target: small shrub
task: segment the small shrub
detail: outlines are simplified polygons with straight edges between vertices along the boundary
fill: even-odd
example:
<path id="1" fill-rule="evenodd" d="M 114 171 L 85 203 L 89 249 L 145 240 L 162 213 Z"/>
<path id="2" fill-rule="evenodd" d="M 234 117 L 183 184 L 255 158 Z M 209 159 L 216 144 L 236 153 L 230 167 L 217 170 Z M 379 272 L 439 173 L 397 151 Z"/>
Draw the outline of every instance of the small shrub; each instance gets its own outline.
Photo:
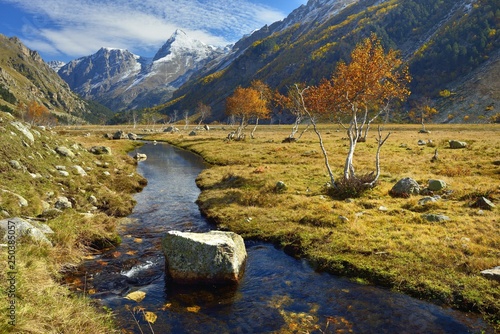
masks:
<path id="1" fill-rule="evenodd" d="M 368 184 L 374 180 L 374 175 L 371 173 L 359 176 L 348 179 L 343 178 L 336 182 L 336 187 L 332 187 L 328 189 L 328 194 L 332 197 L 338 199 L 356 198 L 361 197 L 364 193 L 372 188 Z"/>

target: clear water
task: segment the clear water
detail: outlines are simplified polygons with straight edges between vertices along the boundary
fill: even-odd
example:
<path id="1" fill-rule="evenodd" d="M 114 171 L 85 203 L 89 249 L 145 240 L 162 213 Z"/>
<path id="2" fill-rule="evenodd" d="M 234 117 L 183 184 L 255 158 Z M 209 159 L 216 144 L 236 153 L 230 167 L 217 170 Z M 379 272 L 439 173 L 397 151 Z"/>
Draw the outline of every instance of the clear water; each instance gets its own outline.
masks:
<path id="1" fill-rule="evenodd" d="M 119 247 L 103 253 L 83 265 L 76 277 L 70 278 L 75 285 L 92 293 L 92 297 L 113 310 L 121 327 L 128 333 L 270 333 L 274 332 L 303 333 L 434 333 L 495 333 L 479 317 L 444 308 L 380 288 L 355 284 L 347 280 L 312 270 L 305 261 L 296 260 L 270 244 L 255 242 L 247 242 L 248 259 L 245 273 L 241 283 L 236 287 L 191 287 L 166 285 L 164 278 L 164 261 L 161 249 L 161 239 L 168 230 L 207 231 L 212 228 L 201 215 L 195 202 L 199 194 L 195 179 L 206 166 L 201 158 L 191 153 L 163 144 L 146 143 L 139 151 L 148 155 L 148 160 L 139 163 L 138 172 L 148 179 L 148 186 L 136 196 L 137 204 L 129 222 L 121 227 L 123 242 Z M 140 303 L 125 298 L 126 294 L 139 290 L 147 295 Z M 144 312 L 152 312 L 158 317 L 153 325 L 144 320 Z"/>

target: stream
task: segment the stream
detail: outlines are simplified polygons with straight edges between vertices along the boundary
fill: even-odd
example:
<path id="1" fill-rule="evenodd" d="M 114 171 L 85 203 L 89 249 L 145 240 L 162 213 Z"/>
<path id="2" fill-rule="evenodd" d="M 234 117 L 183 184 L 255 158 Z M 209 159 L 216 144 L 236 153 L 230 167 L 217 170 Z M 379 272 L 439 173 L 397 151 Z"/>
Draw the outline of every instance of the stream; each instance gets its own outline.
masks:
<path id="1" fill-rule="evenodd" d="M 148 186 L 136 196 L 137 204 L 127 223 L 120 226 L 119 231 L 123 241 L 118 247 L 104 252 L 85 262 L 71 279 L 80 282 L 83 290 L 99 303 L 112 309 L 120 326 L 125 333 L 266 333 L 277 332 L 302 333 L 495 333 L 480 317 L 445 308 L 378 287 L 362 285 L 329 274 L 315 272 L 305 261 L 292 258 L 270 244 L 252 241 L 246 242 L 248 258 L 243 279 L 237 287 L 191 287 L 166 285 L 164 277 L 164 261 L 161 245 L 162 236 L 169 230 L 204 232 L 215 228 L 201 216 L 196 200 L 200 192 L 195 183 L 196 176 L 207 166 L 199 156 L 166 144 L 145 143 L 138 151 L 147 155 L 147 160 L 138 163 L 138 172 L 148 179 Z M 125 298 L 130 292 L 143 291 L 146 297 L 139 302 Z M 147 323 L 144 318 L 145 312 L 153 312 L 157 317 L 154 323 Z"/>

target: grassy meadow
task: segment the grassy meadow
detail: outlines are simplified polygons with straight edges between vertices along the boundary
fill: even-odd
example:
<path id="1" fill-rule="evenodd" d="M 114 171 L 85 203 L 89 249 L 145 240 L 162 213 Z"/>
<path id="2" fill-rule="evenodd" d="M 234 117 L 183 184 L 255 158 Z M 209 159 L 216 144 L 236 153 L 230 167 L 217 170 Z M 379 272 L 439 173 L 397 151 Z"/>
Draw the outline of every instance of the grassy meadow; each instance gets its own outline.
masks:
<path id="1" fill-rule="evenodd" d="M 116 229 L 121 217 L 129 214 L 136 203 L 131 194 L 138 191 L 146 184 L 145 179 L 135 173 L 136 162 L 125 154 L 140 143 L 128 141 L 117 141 L 102 143 L 102 138 L 95 136 L 86 137 L 62 136 L 53 131 L 33 127 L 34 143 L 27 139 L 11 125 L 12 118 L 7 114 L 0 113 L 0 189 L 6 189 L 13 193 L 0 192 L 0 219 L 15 217 L 30 217 L 48 225 L 55 232 L 48 236 L 52 243 L 53 247 L 20 235 L 16 240 L 15 259 L 15 282 L 16 320 L 15 327 L 8 323 L 7 311 L 11 298 L 6 297 L 11 286 L 7 279 L 13 276 L 8 274 L 7 245 L 0 246 L 0 307 L 2 314 L 0 318 L 0 333 L 118 333 L 112 314 L 95 306 L 84 294 L 76 294 L 65 283 L 64 277 L 97 247 L 108 247 L 120 241 Z M 91 146 L 100 144 L 111 147 L 112 155 L 95 156 L 87 151 Z M 53 207 L 58 195 L 70 198 L 73 208 L 56 211 Z M 72 147 L 76 158 L 62 157 L 53 151 L 56 146 Z M 73 165 L 87 166 L 87 176 L 83 177 L 72 173 Z M 55 166 L 65 166 L 73 175 L 66 177 L 59 174 Z M 19 201 L 12 193 L 20 195 L 28 201 L 28 206 L 20 206 Z M 12 159 L 22 164 L 23 169 L 15 169 L 9 164 Z M 97 197 L 97 204 L 89 201 L 90 196 Z M 81 285 L 80 290 L 85 291 L 85 287 Z"/>
<path id="2" fill-rule="evenodd" d="M 479 312 L 500 328 L 500 283 L 481 277 L 480 272 L 500 265 L 500 226 L 498 211 L 500 200 L 500 131 L 499 125 L 428 125 L 429 134 L 420 134 L 418 125 L 387 125 L 383 131 L 392 133 L 381 152 L 381 175 L 379 185 L 359 198 L 338 201 L 327 195 L 328 175 L 316 134 L 310 129 L 296 143 L 281 143 L 290 134 L 291 126 L 259 126 L 254 139 L 232 142 L 223 140 L 232 128 L 214 125 L 210 131 L 198 131 L 197 136 L 189 136 L 187 131 L 149 135 L 149 139 L 161 140 L 200 154 L 213 166 L 197 177 L 197 183 L 202 191 L 198 203 L 203 213 L 220 228 L 234 231 L 246 238 L 270 241 L 282 247 L 290 254 L 308 259 L 315 268 L 351 278 L 361 283 L 385 286 L 413 296 L 467 311 Z M 425 196 L 394 198 L 389 195 L 392 186 L 403 177 L 413 177 L 424 189 L 432 178 L 446 181 L 447 188 L 434 194 L 442 197 L 437 202 L 420 205 L 419 200 Z M 337 178 L 341 176 L 349 144 L 344 130 L 335 125 L 321 125 L 320 128 L 333 172 Z M 366 143 L 358 143 L 354 163 L 357 173 L 375 171 L 376 130 L 372 130 Z M 498 205 L 492 210 L 482 210 L 471 205 L 480 197 L 486 197 Z M 421 216 L 427 213 L 445 214 L 451 220 L 439 223 L 428 222 Z M 449 149 L 449 139 L 468 142 L 467 149 Z M 275 187 L 279 180 L 287 186 L 281 192 Z M 430 162 L 437 148 L 439 161 Z M 433 143 L 418 146 L 419 140 Z"/>

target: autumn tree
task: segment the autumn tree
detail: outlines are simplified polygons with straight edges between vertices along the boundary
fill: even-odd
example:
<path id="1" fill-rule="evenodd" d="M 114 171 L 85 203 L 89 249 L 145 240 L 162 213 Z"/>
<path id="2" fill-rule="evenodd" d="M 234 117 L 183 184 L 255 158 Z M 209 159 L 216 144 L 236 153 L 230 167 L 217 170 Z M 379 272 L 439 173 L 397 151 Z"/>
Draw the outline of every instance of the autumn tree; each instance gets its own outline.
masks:
<path id="1" fill-rule="evenodd" d="M 308 117 L 303 107 L 302 100 L 299 92 L 301 91 L 294 86 L 289 88 L 286 95 L 284 95 L 278 92 L 275 92 L 273 99 L 277 107 L 282 110 L 286 110 L 295 117 L 295 121 L 294 121 L 290 135 L 283 142 L 294 142 L 300 138 L 307 128 L 302 131 L 301 135 L 297 139 L 295 136 L 299 130 L 299 125 Z"/>
<path id="2" fill-rule="evenodd" d="M 51 119 L 49 111 L 45 106 L 40 104 L 35 101 L 31 101 L 26 107 L 26 111 L 25 116 L 27 121 L 34 125 L 35 124 L 41 125 L 50 123 Z"/>
<path id="3" fill-rule="evenodd" d="M 270 106 L 272 99 L 272 92 L 268 85 L 259 80 L 253 80 L 251 83 L 251 88 L 255 90 L 259 93 L 259 99 L 261 100 L 259 104 L 259 109 L 254 111 L 255 125 L 251 133 L 251 138 L 254 139 L 254 135 L 258 125 L 261 118 L 264 119 L 269 118 L 270 110 Z"/>
<path id="4" fill-rule="evenodd" d="M 410 80 L 407 68 L 403 66 L 398 52 L 393 50 L 385 51 L 376 35 L 372 35 L 358 44 L 352 52 L 350 63 L 340 62 L 330 80 L 323 80 L 319 86 L 301 90 L 297 87 L 297 91 L 301 97 L 306 111 L 314 123 L 314 114 L 324 115 L 328 113 L 330 118 L 345 118 L 349 120 L 348 126 L 344 126 L 350 143 L 344 166 L 343 178 L 336 182 L 327 163 L 333 187 L 337 189 L 341 186 L 348 192 L 352 190 L 356 193 L 374 187 L 380 175 L 380 150 L 390 134 L 383 138 L 379 127 L 377 142 L 378 146 L 376 156 L 376 173 L 360 176 L 356 175 L 353 161 L 356 146 L 365 128 L 388 107 L 391 101 L 398 100 L 405 100 L 410 93 L 407 87 Z M 373 118 L 368 117 L 370 109 L 378 110 Z M 321 135 L 315 126 L 316 132 L 322 144 Z M 326 150 L 322 147 L 323 152 L 326 156 Z"/>
<path id="5" fill-rule="evenodd" d="M 432 101 L 428 98 L 424 98 L 416 103 L 416 104 L 408 114 L 411 120 L 420 122 L 422 126 L 420 133 L 430 133 L 426 130 L 424 122 L 432 119 L 439 112 L 432 105 Z"/>
<path id="6" fill-rule="evenodd" d="M 240 121 L 237 130 L 229 136 L 229 139 L 241 140 L 245 138 L 243 131 L 249 125 L 249 120 L 255 117 L 256 119 L 264 117 L 270 113 L 265 100 L 261 99 L 261 94 L 255 88 L 244 88 L 239 86 L 231 96 L 226 99 L 226 112 L 229 116 L 233 116 Z"/>

